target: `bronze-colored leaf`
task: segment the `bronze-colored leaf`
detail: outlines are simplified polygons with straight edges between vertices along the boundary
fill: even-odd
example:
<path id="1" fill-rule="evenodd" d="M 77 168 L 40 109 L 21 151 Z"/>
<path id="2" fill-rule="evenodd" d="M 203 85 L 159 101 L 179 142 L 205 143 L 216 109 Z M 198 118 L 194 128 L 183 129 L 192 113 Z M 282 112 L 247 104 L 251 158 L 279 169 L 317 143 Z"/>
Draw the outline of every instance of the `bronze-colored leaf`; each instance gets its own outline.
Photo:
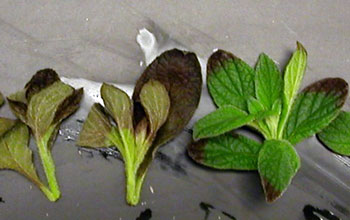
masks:
<path id="1" fill-rule="evenodd" d="M 175 137 L 185 127 L 192 117 L 199 103 L 202 86 L 202 78 L 200 65 L 197 57 L 194 53 L 190 52 L 181 51 L 177 49 L 173 49 L 163 53 L 150 64 L 138 80 L 136 84 L 133 96 L 134 104 L 134 119 L 136 124 L 146 115 L 141 104 L 140 97 L 140 93 L 143 86 L 151 79 L 157 80 L 163 84 L 167 90 L 169 95 L 171 104 L 167 120 L 163 126 L 158 130 L 157 135 L 152 145 L 147 152 L 143 161 L 138 169 L 137 174 L 141 178 L 145 173 L 154 157 L 156 151 L 158 147 Z"/>
<path id="2" fill-rule="evenodd" d="M 66 98 L 58 107 L 55 114 L 54 123 L 57 123 L 63 120 L 75 112 L 79 107 L 79 105 L 83 95 L 83 88 L 81 88 L 77 90 L 74 90 L 73 94 Z"/>
<path id="3" fill-rule="evenodd" d="M 144 117 L 144 112 L 140 100 L 140 93 L 143 86 L 146 83 L 151 79 L 158 80 L 164 85 L 168 92 L 170 99 L 171 106 L 169 112 L 168 118 L 164 125 L 159 130 L 153 145 L 158 146 L 163 144 L 171 139 L 181 132 L 192 117 L 199 103 L 202 85 L 202 78 L 200 65 L 197 57 L 194 53 L 182 51 L 177 49 L 173 49 L 163 53 L 150 64 L 138 80 L 136 84 L 133 96 L 135 117 L 135 125 Z"/>
<path id="4" fill-rule="evenodd" d="M 39 92 L 43 89 L 51 85 L 57 81 L 60 81 L 60 79 L 58 75 L 54 70 L 50 69 L 46 68 L 48 69 L 44 69 L 37 71 L 37 72 L 32 78 L 25 86 L 26 93 L 25 96 L 27 100 L 30 100 L 33 95 Z"/>
<path id="5" fill-rule="evenodd" d="M 112 127 L 108 118 L 108 116 L 103 107 L 99 104 L 95 103 L 92 107 L 86 120 L 84 124 L 77 143 L 79 146 L 99 148 L 102 147 L 109 147 L 107 135 L 111 133 Z"/>

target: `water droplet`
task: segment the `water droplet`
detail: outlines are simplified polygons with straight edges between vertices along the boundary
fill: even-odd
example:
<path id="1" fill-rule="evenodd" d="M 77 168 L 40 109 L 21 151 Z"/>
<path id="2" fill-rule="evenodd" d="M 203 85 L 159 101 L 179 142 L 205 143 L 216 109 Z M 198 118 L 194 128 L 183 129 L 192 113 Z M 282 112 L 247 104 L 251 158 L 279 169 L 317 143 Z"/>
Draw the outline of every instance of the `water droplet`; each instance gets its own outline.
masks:
<path id="1" fill-rule="evenodd" d="M 141 61 L 139 63 L 140 67 L 142 67 L 144 63 L 145 62 Z"/>
<path id="2" fill-rule="evenodd" d="M 149 188 L 152 194 L 154 194 L 154 190 L 152 186 L 149 187 Z"/>
<path id="3" fill-rule="evenodd" d="M 85 18 L 85 21 L 88 22 L 89 20 L 89 18 Z"/>
<path id="4" fill-rule="evenodd" d="M 49 217 L 49 215 L 50 214 L 46 213 L 46 217 Z"/>

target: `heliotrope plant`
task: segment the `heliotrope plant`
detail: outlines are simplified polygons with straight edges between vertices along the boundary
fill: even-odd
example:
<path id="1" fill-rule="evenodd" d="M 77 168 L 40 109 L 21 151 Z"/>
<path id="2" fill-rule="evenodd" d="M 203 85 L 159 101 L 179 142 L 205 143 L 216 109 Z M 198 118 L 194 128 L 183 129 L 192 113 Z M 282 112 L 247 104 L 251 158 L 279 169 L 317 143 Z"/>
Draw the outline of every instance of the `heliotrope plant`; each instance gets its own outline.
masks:
<path id="1" fill-rule="evenodd" d="M 125 168 L 126 186 L 126 200 L 129 205 L 137 205 L 140 199 L 140 194 L 145 176 L 158 148 L 173 138 L 182 131 L 193 115 L 199 103 L 201 91 L 202 81 L 200 65 L 195 54 L 174 49 L 165 52 L 155 59 L 146 69 L 137 82 L 133 94 L 132 101 L 125 92 L 111 85 L 104 83 L 101 88 L 101 96 L 104 103 L 104 107 L 99 104 L 94 104 L 84 124 L 77 144 L 81 146 L 95 148 L 116 146 L 123 158 Z"/>
<path id="2" fill-rule="evenodd" d="M 266 199 L 270 203 L 281 196 L 288 186 L 300 167 L 300 159 L 293 145 L 294 145 L 322 130 L 337 117 L 346 99 L 348 91 L 348 84 L 341 78 L 329 78 L 323 79 L 310 85 L 298 93 L 305 71 L 307 60 L 307 52 L 301 44 L 297 42 L 297 48 L 286 67 L 283 78 L 275 62 L 265 54 L 261 54 L 254 69 L 237 57 L 226 51 L 218 50 L 209 58 L 207 66 L 207 83 L 210 94 L 218 109 L 199 120 L 194 126 L 193 131 L 194 142 L 188 148 L 189 155 L 197 162 L 207 166 L 219 169 L 244 170 L 255 170 L 259 172 Z M 250 126 L 262 134 L 264 138 L 263 144 L 242 135 L 231 132 L 243 126 Z M 326 142 L 329 138 L 321 133 L 320 138 Z"/>
<path id="3" fill-rule="evenodd" d="M 61 82 L 56 72 L 51 69 L 44 69 L 37 72 L 27 84 L 24 89 L 8 97 L 8 99 L 12 112 L 21 120 L 1 119 L 0 126 L 1 133 L 0 150 L 0 169 L 12 169 L 22 174 L 39 187 L 45 194 L 50 201 L 56 201 L 60 196 L 60 192 L 55 173 L 55 165 L 51 154 L 51 150 L 57 134 L 61 122 L 77 110 L 83 93 L 82 89 L 76 90 L 70 86 Z M 41 181 L 36 172 L 32 159 L 32 151 L 28 148 L 28 144 L 30 136 L 29 130 L 26 125 L 28 125 L 36 141 L 40 158 L 42 163 L 48 184 L 48 187 Z"/>

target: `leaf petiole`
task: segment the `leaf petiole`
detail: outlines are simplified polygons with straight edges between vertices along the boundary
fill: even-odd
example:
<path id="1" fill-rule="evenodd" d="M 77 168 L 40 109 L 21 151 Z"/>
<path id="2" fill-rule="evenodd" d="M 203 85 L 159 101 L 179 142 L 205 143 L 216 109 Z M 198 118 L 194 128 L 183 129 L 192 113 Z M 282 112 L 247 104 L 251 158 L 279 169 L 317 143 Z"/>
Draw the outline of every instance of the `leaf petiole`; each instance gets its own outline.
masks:
<path id="1" fill-rule="evenodd" d="M 39 153 L 46 177 L 48 184 L 50 190 L 52 195 L 50 195 L 50 201 L 56 201 L 60 196 L 60 191 L 55 172 L 55 166 L 50 149 L 51 149 L 50 142 L 51 135 L 55 128 L 53 127 L 47 132 L 45 136 L 41 138 L 36 136 L 36 137 Z M 40 187 L 45 194 L 48 194 L 44 190 Z"/>

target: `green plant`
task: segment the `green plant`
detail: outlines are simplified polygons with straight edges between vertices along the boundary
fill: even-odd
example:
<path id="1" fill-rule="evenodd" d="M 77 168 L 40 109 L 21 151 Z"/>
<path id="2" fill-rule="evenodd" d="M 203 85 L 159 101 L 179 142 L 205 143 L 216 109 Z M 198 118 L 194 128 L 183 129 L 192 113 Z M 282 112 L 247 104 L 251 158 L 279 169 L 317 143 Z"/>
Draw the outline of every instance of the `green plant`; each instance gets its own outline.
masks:
<path id="1" fill-rule="evenodd" d="M 348 90 L 348 84 L 341 78 L 327 78 L 311 84 L 302 91 L 298 93 L 306 68 L 307 52 L 301 44 L 297 42 L 297 48 L 286 67 L 283 78 L 275 63 L 265 54 L 261 54 L 254 69 L 237 57 L 226 51 L 218 50 L 209 58 L 207 66 L 207 82 L 209 91 L 218 109 L 199 120 L 194 126 L 193 131 L 194 142 L 188 148 L 189 155 L 197 162 L 207 166 L 219 169 L 246 170 L 255 170 L 259 172 L 267 201 L 272 202 L 281 196 L 288 186 L 300 167 L 300 159 L 293 146 L 325 128 L 338 116 L 347 96 Z M 260 143 L 238 134 L 234 134 L 230 131 L 243 126 L 252 127 L 264 136 L 265 141 Z"/>
<path id="2" fill-rule="evenodd" d="M 77 144 L 81 146 L 94 148 L 116 146 L 123 158 L 125 168 L 126 186 L 126 199 L 128 204 L 133 205 L 137 205 L 140 199 L 140 194 L 145 176 L 158 148 L 176 136 L 185 126 L 189 121 L 197 108 L 200 98 L 202 81 L 200 65 L 196 56 L 194 53 L 185 52 L 174 49 L 162 54 L 151 63 L 140 77 L 136 84 L 132 101 L 125 92 L 113 86 L 104 83 L 101 89 L 101 96 L 104 102 L 104 107 L 99 104 L 94 104 L 84 124 Z"/>
<path id="3" fill-rule="evenodd" d="M 56 72 L 51 69 L 44 69 L 37 72 L 27 84 L 23 90 L 9 96 L 8 100 L 12 111 L 23 123 L 16 122 L 14 130 L 4 136 L 2 146 L 4 151 L 0 154 L 3 157 L 11 157 L 13 162 L 7 164 L 3 164 L 3 168 L 13 169 L 20 172 L 36 184 L 46 195 L 50 201 L 56 201 L 60 196 L 60 192 L 55 172 L 55 165 L 51 153 L 52 148 L 61 122 L 77 110 L 83 93 L 82 89 L 76 90 L 70 86 L 61 82 Z M 23 124 L 25 124 L 29 126 L 36 141 L 40 158 L 42 163 L 48 184 L 49 189 L 41 182 L 37 175 L 31 158 L 32 153 L 27 146 L 29 137 L 28 127 Z"/>

